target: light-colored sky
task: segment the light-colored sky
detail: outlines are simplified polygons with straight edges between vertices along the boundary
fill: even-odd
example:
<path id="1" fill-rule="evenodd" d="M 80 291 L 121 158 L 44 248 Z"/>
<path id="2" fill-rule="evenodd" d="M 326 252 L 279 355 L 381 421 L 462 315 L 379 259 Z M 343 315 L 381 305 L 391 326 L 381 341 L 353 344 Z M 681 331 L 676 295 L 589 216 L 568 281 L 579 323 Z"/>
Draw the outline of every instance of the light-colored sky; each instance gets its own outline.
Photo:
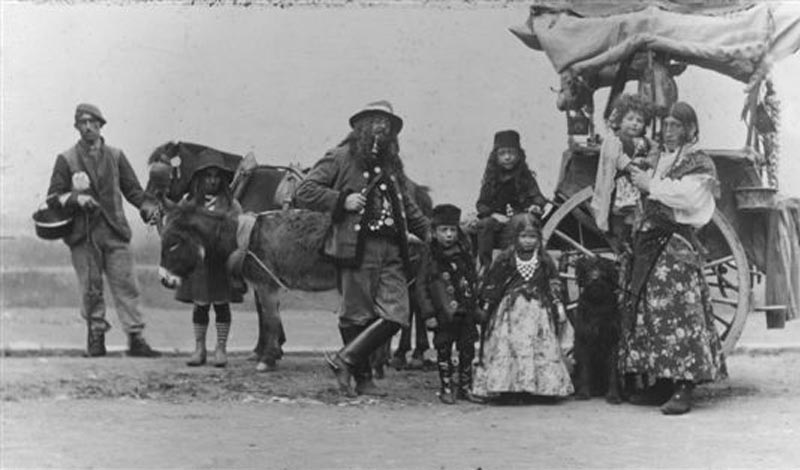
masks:
<path id="1" fill-rule="evenodd" d="M 435 202 L 451 202 L 472 211 L 494 131 L 505 128 L 517 128 L 545 193 L 551 196 L 565 143 L 565 119 L 555 106 L 557 76 L 543 54 L 528 49 L 506 30 L 528 18 L 525 5 L 505 8 L 308 8 L 278 9 L 131 4 L 121 5 L 2 3 L 2 103 L 1 230 L 3 234 L 33 233 L 30 215 L 44 197 L 55 156 L 78 139 L 71 120 L 75 104 L 85 100 L 99 105 L 109 121 L 103 132 L 110 144 L 124 149 L 143 183 L 146 178 L 146 159 L 153 148 L 169 140 L 193 141 L 236 153 L 254 152 L 261 163 L 311 165 L 348 132 L 347 118 L 365 102 L 388 98 L 406 121 L 400 141 L 409 175 L 434 189 Z M 704 146 L 741 148 L 746 130 L 739 117 L 744 97 L 743 84 L 696 68 L 677 78 L 682 99 L 694 104 L 699 113 Z M 800 86 L 800 54 L 782 61 L 774 70 L 775 85 L 783 104 L 781 191 L 800 197 L 796 177 L 800 172 Z"/>

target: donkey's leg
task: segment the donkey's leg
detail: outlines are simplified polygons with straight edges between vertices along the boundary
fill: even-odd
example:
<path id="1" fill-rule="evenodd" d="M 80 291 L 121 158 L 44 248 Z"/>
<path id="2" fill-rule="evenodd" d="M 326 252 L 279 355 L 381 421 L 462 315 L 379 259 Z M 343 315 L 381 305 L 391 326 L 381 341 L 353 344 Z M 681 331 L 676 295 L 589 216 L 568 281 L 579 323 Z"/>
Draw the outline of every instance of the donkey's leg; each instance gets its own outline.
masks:
<path id="1" fill-rule="evenodd" d="M 258 333 L 258 338 L 252 354 L 247 359 L 255 361 L 259 359 L 263 353 L 266 339 L 265 338 L 261 326 L 262 310 L 263 310 L 258 294 L 254 295 L 257 314 L 259 324 Z"/>
<path id="2" fill-rule="evenodd" d="M 262 352 L 258 360 L 257 371 L 269 371 L 276 370 L 277 366 L 277 361 L 281 356 L 280 337 L 283 330 L 283 327 L 279 311 L 279 294 L 278 289 L 268 285 L 260 285 L 254 289 L 261 305 L 259 313 L 259 336 L 264 339 Z"/>

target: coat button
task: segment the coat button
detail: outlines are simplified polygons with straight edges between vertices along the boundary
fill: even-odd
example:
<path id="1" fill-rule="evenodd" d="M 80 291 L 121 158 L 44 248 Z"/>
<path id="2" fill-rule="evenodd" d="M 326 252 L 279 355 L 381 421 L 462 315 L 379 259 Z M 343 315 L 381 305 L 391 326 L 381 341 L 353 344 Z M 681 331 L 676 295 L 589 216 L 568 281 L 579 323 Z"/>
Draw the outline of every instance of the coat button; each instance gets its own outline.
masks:
<path id="1" fill-rule="evenodd" d="M 366 179 L 367 179 L 371 176 L 370 175 L 368 171 L 364 171 L 363 173 L 363 177 Z"/>
<path id="2" fill-rule="evenodd" d="M 373 171 L 377 174 L 380 174 L 381 172 L 381 168 L 379 166 L 375 166 Z"/>
<path id="3" fill-rule="evenodd" d="M 357 232 L 361 230 L 361 225 L 359 224 L 355 224 L 354 226 L 354 230 Z"/>

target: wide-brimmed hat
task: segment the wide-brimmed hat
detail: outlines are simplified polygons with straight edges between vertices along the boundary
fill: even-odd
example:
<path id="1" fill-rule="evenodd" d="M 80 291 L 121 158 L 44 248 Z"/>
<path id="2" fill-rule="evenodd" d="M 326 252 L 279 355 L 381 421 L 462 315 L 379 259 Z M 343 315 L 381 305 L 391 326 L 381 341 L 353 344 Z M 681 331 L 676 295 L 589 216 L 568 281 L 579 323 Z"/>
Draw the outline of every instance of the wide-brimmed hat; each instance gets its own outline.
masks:
<path id="1" fill-rule="evenodd" d="M 461 209 L 451 204 L 441 204 L 433 207 L 432 218 L 432 225 L 437 226 L 445 225 L 458 227 L 460 225 Z"/>
<path id="2" fill-rule="evenodd" d="M 86 103 L 82 103 L 77 105 L 75 112 L 75 121 L 83 114 L 89 114 L 99 121 L 104 125 L 106 124 L 106 120 L 98 107 L 92 104 Z"/>
<path id="3" fill-rule="evenodd" d="M 393 112 L 393 107 L 388 101 L 384 100 L 369 103 L 351 117 L 349 121 L 351 127 L 355 127 L 355 123 L 361 118 L 369 114 L 381 114 L 389 117 L 392 123 L 392 126 L 395 133 L 399 134 L 403 126 L 403 120 Z"/>
<path id="4" fill-rule="evenodd" d="M 507 148 L 511 148 L 519 150 L 521 149 L 520 144 L 520 136 L 518 132 L 514 130 L 503 130 L 496 133 L 494 137 L 494 149 Z"/>

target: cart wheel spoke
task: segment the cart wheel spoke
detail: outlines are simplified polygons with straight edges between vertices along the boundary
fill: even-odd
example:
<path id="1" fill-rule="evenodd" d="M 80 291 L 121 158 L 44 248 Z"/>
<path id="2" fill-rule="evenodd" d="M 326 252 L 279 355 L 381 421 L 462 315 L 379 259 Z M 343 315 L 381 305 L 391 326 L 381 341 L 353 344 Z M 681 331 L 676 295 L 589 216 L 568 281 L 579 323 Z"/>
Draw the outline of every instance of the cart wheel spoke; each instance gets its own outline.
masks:
<path id="1" fill-rule="evenodd" d="M 725 325 L 727 331 L 731 326 L 732 322 L 726 320 L 719 316 L 715 314 L 713 316 L 715 320 Z"/>
<path id="2" fill-rule="evenodd" d="M 724 257 L 714 260 L 708 262 L 704 265 L 704 269 L 712 269 L 720 265 L 724 265 L 734 260 L 734 255 L 729 255 Z M 732 267 L 735 268 L 735 265 Z"/>

